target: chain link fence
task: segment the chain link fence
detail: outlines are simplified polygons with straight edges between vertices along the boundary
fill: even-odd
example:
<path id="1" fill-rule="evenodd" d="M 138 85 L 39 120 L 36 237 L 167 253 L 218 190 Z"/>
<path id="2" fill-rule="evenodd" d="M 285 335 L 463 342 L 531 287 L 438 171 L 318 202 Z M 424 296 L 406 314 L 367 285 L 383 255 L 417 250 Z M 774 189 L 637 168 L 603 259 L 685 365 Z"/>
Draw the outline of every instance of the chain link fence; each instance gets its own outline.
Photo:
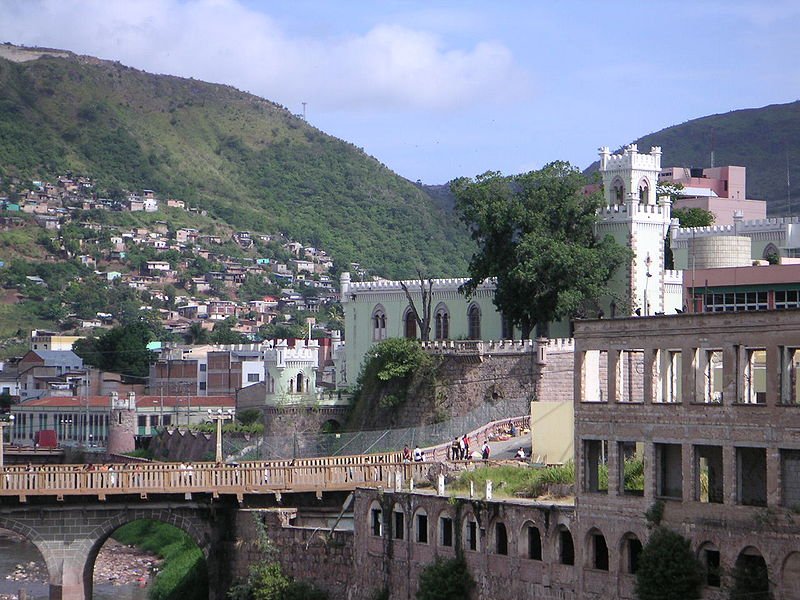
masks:
<path id="1" fill-rule="evenodd" d="M 530 398 L 524 398 L 508 399 L 486 404 L 464 415 L 436 424 L 408 428 L 332 433 L 288 432 L 284 435 L 254 436 L 248 440 L 225 436 L 223 449 L 225 456 L 237 460 L 270 460 L 375 453 L 401 450 L 406 443 L 411 449 L 417 445 L 424 448 L 448 442 L 454 438 L 478 429 L 489 422 L 530 414 Z"/>

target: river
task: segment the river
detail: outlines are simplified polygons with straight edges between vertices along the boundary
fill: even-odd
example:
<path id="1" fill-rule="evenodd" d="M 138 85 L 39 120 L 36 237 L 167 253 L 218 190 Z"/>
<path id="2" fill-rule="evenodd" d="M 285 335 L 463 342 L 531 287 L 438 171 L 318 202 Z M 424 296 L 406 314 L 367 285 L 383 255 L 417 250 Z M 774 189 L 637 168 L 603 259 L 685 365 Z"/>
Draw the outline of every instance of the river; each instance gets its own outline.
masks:
<path id="1" fill-rule="evenodd" d="M 147 600 L 147 584 L 158 565 L 158 558 L 120 544 L 112 540 L 108 540 L 99 553 L 95 564 L 93 594 L 94 600 Z M 20 590 L 25 590 L 28 600 L 47 600 L 49 596 L 47 581 L 47 572 L 40 554 L 33 544 L 16 536 L 0 528 L 0 600 L 16 599 Z"/>

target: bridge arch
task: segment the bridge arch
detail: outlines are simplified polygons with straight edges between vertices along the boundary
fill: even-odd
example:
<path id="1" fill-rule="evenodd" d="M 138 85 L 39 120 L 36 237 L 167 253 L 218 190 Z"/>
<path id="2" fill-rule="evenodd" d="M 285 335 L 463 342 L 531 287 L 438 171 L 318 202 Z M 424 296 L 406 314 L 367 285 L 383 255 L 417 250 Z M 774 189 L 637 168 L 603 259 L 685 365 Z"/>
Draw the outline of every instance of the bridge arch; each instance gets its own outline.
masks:
<path id="1" fill-rule="evenodd" d="M 152 507 L 134 509 L 123 506 L 79 506 L 43 507 L 40 511 L 35 507 L 23 506 L 0 515 L 0 527 L 18 534 L 34 544 L 42 556 L 46 567 L 51 600 L 87 600 L 92 598 L 94 565 L 100 550 L 114 531 L 126 524 L 141 520 L 157 521 L 171 525 L 186 533 L 201 551 L 208 571 L 209 597 L 216 597 L 216 591 L 220 589 L 219 570 L 215 562 L 214 544 L 218 537 L 213 530 L 214 524 L 202 514 L 203 509 L 160 504 Z"/>

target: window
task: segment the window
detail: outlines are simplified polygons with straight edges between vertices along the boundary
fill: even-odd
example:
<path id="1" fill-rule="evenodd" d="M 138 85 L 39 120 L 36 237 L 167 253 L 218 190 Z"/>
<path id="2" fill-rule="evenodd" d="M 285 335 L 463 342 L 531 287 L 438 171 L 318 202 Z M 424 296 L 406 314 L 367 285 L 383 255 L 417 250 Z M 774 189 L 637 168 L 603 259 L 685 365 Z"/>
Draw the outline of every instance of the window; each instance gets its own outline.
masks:
<path id="1" fill-rule="evenodd" d="M 607 442 L 603 440 L 584 440 L 584 490 L 587 492 L 608 492 L 608 474 L 606 462 L 607 452 Z"/>
<path id="2" fill-rule="evenodd" d="M 593 553 L 592 568 L 599 570 L 609 571 L 609 559 L 608 548 L 604 537 L 600 532 L 592 534 L 591 538 L 591 542 Z"/>
<path id="3" fill-rule="evenodd" d="M 569 530 L 562 528 L 559 532 L 559 559 L 561 564 L 568 565 L 574 565 L 575 556 L 573 540 Z"/>
<path id="4" fill-rule="evenodd" d="M 143 415 L 139 415 L 137 418 L 137 423 L 138 427 L 143 428 L 147 426 L 147 417 Z"/>
<path id="5" fill-rule="evenodd" d="M 199 366 L 200 373 L 201 372 L 206 372 L 207 370 L 207 364 L 203 363 L 202 362 Z"/>
<path id="6" fill-rule="evenodd" d="M 371 529 L 372 535 L 378 537 L 382 536 L 382 513 L 381 509 L 377 508 L 371 508 Z"/>
<path id="7" fill-rule="evenodd" d="M 723 354 L 721 350 L 704 350 L 705 365 L 704 372 L 705 377 L 704 396 L 704 402 L 718 404 L 723 402 Z"/>
<path id="8" fill-rule="evenodd" d="M 385 310 L 381 305 L 377 305 L 373 311 L 372 320 L 373 335 L 372 336 L 373 341 L 378 341 L 387 338 L 386 319 Z"/>
<path id="9" fill-rule="evenodd" d="M 413 311 L 409 309 L 406 314 L 404 318 L 404 334 L 405 338 L 410 339 L 417 339 L 417 324 L 415 316 Z"/>
<path id="10" fill-rule="evenodd" d="M 753 506 L 766 506 L 767 502 L 766 483 L 766 448 L 736 448 L 737 468 L 737 495 L 739 504 Z"/>
<path id="11" fill-rule="evenodd" d="M 542 560 L 542 551 L 541 536 L 538 528 L 532 525 L 527 525 L 527 558 L 534 560 Z"/>
<path id="12" fill-rule="evenodd" d="M 449 327 L 450 321 L 449 312 L 445 304 L 441 304 L 435 309 L 434 320 L 434 339 L 439 340 L 444 340 L 449 339 Z"/>
<path id="13" fill-rule="evenodd" d="M 721 583 L 720 558 L 720 553 L 718 549 L 709 544 L 703 546 L 701 550 L 700 558 L 705 569 L 706 577 L 706 585 L 710 587 L 720 587 Z"/>
<path id="14" fill-rule="evenodd" d="M 638 569 L 639 561 L 643 548 L 641 541 L 632 534 L 629 534 L 624 541 L 624 550 L 623 557 L 625 561 L 625 572 L 631 574 L 635 574 Z"/>
<path id="15" fill-rule="evenodd" d="M 162 424 L 163 426 L 167 426 L 171 425 L 172 417 L 172 416 L 167 414 L 162 417 Z"/>
<path id="16" fill-rule="evenodd" d="M 465 540 L 467 549 L 471 551 L 478 551 L 478 537 L 479 533 L 478 531 L 477 522 L 473 520 L 468 520 L 465 524 Z"/>
<path id="17" fill-rule="evenodd" d="M 718 446 L 709 446 L 697 445 L 695 449 L 695 500 L 705 503 L 723 503 L 723 465 L 722 448 Z"/>
<path id="18" fill-rule="evenodd" d="M 682 447 L 678 444 L 655 444 L 657 481 L 657 487 L 656 492 L 657 496 L 665 498 L 682 499 Z"/>
<path id="19" fill-rule="evenodd" d="M 199 390 L 204 391 L 207 389 L 207 382 L 203 381 L 202 381 L 198 383 L 199 387 Z"/>
<path id="20" fill-rule="evenodd" d="M 495 523 L 495 550 L 497 554 L 504 555 L 508 555 L 508 540 L 507 531 L 504 523 Z"/>
<path id="21" fill-rule="evenodd" d="M 780 381 L 781 388 L 780 393 L 780 402 L 783 404 L 796 404 L 800 403 L 800 381 L 797 376 L 800 365 L 800 349 L 789 347 L 781 347 L 780 352 L 781 356 Z"/>
<path id="22" fill-rule="evenodd" d="M 418 513 L 416 521 L 416 541 L 419 543 L 428 544 L 428 519 L 426 513 Z"/>
<path id="23" fill-rule="evenodd" d="M 663 374 L 662 385 L 662 397 L 658 400 L 668 403 L 677 403 L 681 402 L 682 370 L 682 355 L 680 350 L 668 350 L 661 353 L 661 373 Z"/>
<path id="24" fill-rule="evenodd" d="M 766 349 L 745 349 L 746 362 L 744 372 L 744 394 L 742 400 L 745 404 L 766 404 Z"/>
<path id="25" fill-rule="evenodd" d="M 776 290 L 774 293 L 774 309 L 787 309 L 800 307 L 800 291 L 796 290 Z"/>
<path id="26" fill-rule="evenodd" d="M 501 322 L 501 328 L 502 330 L 501 335 L 504 340 L 514 340 L 514 329 L 513 325 L 511 321 L 507 316 L 503 316 Z"/>
<path id="27" fill-rule="evenodd" d="M 476 304 L 471 304 L 468 310 L 468 339 L 475 340 L 481 339 L 481 312 L 479 306 Z"/>
<path id="28" fill-rule="evenodd" d="M 643 458 L 644 448 L 642 443 L 630 442 L 618 442 L 618 451 L 619 479 L 620 483 L 619 488 L 622 494 L 634 496 L 644 496 L 644 460 Z"/>
<path id="29" fill-rule="evenodd" d="M 248 373 L 247 376 L 247 381 L 250 382 L 259 382 L 260 380 L 260 375 L 257 373 Z"/>
<path id="30" fill-rule="evenodd" d="M 704 294 L 704 312 L 738 312 L 743 311 L 768 310 L 768 291 L 741 291 L 739 292 L 711 292 Z"/>
<path id="31" fill-rule="evenodd" d="M 451 547 L 453 544 L 453 520 L 449 517 L 441 517 L 439 525 L 440 535 L 439 541 L 441 546 Z"/>
<path id="32" fill-rule="evenodd" d="M 403 540 L 404 538 L 405 527 L 404 520 L 404 513 L 396 509 L 393 514 L 394 516 L 394 539 L 399 540 Z"/>

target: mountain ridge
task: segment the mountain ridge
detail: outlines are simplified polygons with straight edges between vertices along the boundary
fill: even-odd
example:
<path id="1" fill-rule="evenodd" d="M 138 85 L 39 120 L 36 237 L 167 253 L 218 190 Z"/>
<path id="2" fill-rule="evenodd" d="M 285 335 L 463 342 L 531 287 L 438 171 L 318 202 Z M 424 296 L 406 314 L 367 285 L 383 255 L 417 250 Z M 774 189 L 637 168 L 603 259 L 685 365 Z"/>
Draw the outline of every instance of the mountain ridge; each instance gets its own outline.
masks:
<path id="1" fill-rule="evenodd" d="M 418 267 L 433 276 L 462 275 L 473 247 L 466 230 L 446 207 L 436 203 L 422 190 L 352 144 L 324 133 L 275 103 L 229 86 L 166 75 L 154 75 L 115 62 L 47 49 L 23 49 L 39 56 L 15 63 L 0 57 L 0 175 L 44 179 L 66 169 L 95 177 L 107 190 L 148 188 L 193 203 L 234 227 L 267 232 L 281 232 L 306 244 L 329 249 L 339 265 L 358 262 L 377 274 L 389 277 L 413 277 Z"/>

